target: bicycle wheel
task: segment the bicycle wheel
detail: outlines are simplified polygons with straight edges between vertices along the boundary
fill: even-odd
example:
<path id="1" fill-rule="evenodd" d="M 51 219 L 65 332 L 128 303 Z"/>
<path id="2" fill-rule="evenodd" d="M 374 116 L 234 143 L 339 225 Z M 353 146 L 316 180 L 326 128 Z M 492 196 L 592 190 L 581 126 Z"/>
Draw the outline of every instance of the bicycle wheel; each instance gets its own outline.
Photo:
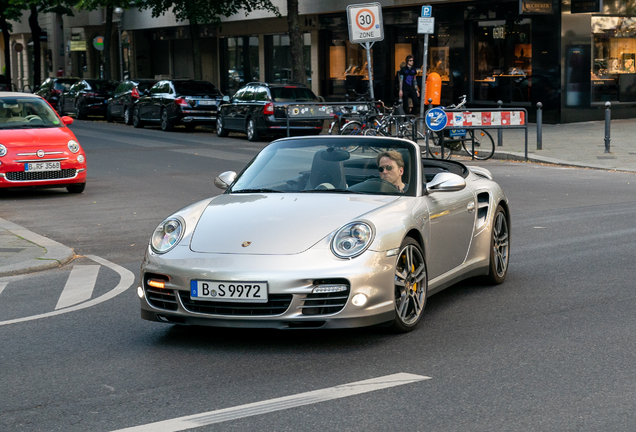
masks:
<path id="1" fill-rule="evenodd" d="M 492 157 L 495 151 L 495 147 L 493 139 L 487 130 L 477 129 L 471 132 L 471 138 L 462 141 L 463 148 L 468 154 L 479 160 L 486 160 Z M 474 143 L 474 156 L 472 152 L 473 148 L 473 141 Z"/>
<path id="2" fill-rule="evenodd" d="M 432 133 L 428 130 L 429 137 L 428 141 L 429 155 L 431 158 L 438 159 L 442 159 L 442 148 L 440 144 L 440 138 L 438 133 Z M 443 159 L 447 160 L 451 158 L 452 150 L 444 145 L 443 154 Z"/>
<path id="3" fill-rule="evenodd" d="M 356 121 L 351 121 L 346 124 L 340 129 L 340 135 L 361 135 L 363 131 L 363 128 L 361 123 Z"/>

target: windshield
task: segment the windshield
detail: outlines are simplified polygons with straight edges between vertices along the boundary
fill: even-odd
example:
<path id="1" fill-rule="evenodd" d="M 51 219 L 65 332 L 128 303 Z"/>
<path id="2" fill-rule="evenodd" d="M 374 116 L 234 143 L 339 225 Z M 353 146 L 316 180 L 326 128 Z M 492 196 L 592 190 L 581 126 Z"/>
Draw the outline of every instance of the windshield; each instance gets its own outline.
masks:
<path id="1" fill-rule="evenodd" d="M 78 80 L 65 80 L 59 79 L 55 81 L 54 85 L 54 89 L 57 90 L 61 91 L 70 89 L 70 87 Z"/>
<path id="2" fill-rule="evenodd" d="M 221 94 L 216 88 L 213 84 L 206 82 L 174 82 L 175 89 L 177 94 L 185 96 L 220 96 Z"/>
<path id="3" fill-rule="evenodd" d="M 272 97 L 273 101 L 280 102 L 310 101 L 317 101 L 316 97 L 312 91 L 306 88 L 290 87 L 275 87 L 271 89 Z"/>
<path id="4" fill-rule="evenodd" d="M 101 92 L 107 92 L 112 91 L 117 87 L 117 83 L 113 81 L 90 81 L 88 80 L 86 81 L 94 91 Z"/>
<path id="5" fill-rule="evenodd" d="M 326 138 L 281 140 L 273 143 L 261 151 L 226 193 L 275 192 L 369 194 L 367 195 L 415 195 L 415 171 L 412 167 L 412 161 L 416 160 L 414 146 L 405 141 L 397 139 L 382 139 L 363 137 L 332 137 Z M 382 161 L 380 166 L 393 164 L 385 158 L 388 152 L 396 163 L 389 181 L 380 178 L 378 160 Z"/>
<path id="6" fill-rule="evenodd" d="M 2 97 L 0 100 L 0 129 L 25 129 L 55 127 L 62 127 L 64 126 L 60 119 L 47 103 L 43 99 L 32 97 Z"/>

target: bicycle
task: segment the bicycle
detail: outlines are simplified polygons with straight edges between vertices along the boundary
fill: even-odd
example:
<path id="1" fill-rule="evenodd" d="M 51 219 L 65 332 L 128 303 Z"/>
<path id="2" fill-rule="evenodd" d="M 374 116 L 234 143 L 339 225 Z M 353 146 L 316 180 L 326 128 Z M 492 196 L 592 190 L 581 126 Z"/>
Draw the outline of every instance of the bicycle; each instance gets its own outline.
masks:
<path id="1" fill-rule="evenodd" d="M 450 159 L 453 151 L 459 151 L 461 147 L 467 154 L 475 159 L 482 160 L 487 160 L 493 156 L 495 149 L 494 140 L 488 131 L 484 129 L 450 129 L 452 130 L 437 132 L 427 131 L 429 154 L 434 158 L 441 159 L 443 154 L 443 159 Z M 449 106 L 450 109 L 461 109 L 466 103 L 466 95 L 463 95 L 459 104 Z M 442 133 L 446 133 L 443 137 L 444 149 L 440 144 Z"/>

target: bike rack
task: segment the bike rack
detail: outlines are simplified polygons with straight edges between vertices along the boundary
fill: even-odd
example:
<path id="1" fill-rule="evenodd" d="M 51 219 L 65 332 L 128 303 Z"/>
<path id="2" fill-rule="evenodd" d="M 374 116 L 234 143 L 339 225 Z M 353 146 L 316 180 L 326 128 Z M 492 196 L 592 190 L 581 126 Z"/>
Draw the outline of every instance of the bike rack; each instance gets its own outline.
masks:
<path id="1" fill-rule="evenodd" d="M 290 137 L 290 120 L 332 120 L 337 116 L 339 129 L 342 127 L 342 118 L 360 118 L 359 111 L 370 111 L 376 102 L 370 102 L 360 101 L 358 102 L 337 102 L 331 103 L 319 102 L 295 104 L 289 104 L 286 109 L 287 119 L 287 136 Z"/>
<path id="2" fill-rule="evenodd" d="M 520 108 L 495 108 L 477 109 L 444 109 L 448 119 L 446 127 L 442 130 L 459 129 L 495 129 L 499 130 L 512 129 L 524 129 L 525 135 L 525 160 L 528 161 L 528 114 L 526 109 Z M 421 122 L 424 122 L 425 118 L 417 118 L 414 124 L 413 135 L 413 140 L 417 143 L 416 125 Z M 440 138 L 443 158 L 444 146 L 444 134 L 442 133 Z M 428 134 L 425 133 L 427 154 L 429 151 Z M 472 158 L 474 159 L 474 140 L 473 143 L 473 154 Z"/>

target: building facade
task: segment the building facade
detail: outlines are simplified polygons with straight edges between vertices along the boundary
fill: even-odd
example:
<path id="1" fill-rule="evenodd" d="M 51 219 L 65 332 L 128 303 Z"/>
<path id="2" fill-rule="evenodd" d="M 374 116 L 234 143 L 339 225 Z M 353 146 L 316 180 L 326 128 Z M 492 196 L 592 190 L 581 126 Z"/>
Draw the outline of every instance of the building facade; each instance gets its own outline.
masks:
<path id="1" fill-rule="evenodd" d="M 604 117 L 605 102 L 611 101 L 613 118 L 636 118 L 636 2 L 629 0 L 522 0 L 432 1 L 436 32 L 429 36 L 427 73 L 438 72 L 442 78 L 442 104 L 447 106 L 466 94 L 470 106 L 512 106 L 526 108 L 533 120 L 538 102 L 543 103 L 543 121 L 553 123 L 598 120 Z M 250 81 L 289 82 L 292 61 L 287 32 L 285 0 L 274 0 L 283 17 L 260 11 L 224 19 L 220 29 L 206 24 L 198 28 L 202 78 L 213 83 L 230 96 L 242 85 Z M 328 100 L 338 100 L 366 91 L 369 82 L 366 51 L 361 45 L 349 43 L 346 4 L 338 0 L 300 1 L 300 13 L 305 46 L 304 55 L 307 77 L 314 92 Z M 130 8 L 113 25 L 111 53 L 111 77 L 159 77 L 194 78 L 192 33 L 189 24 L 176 21 L 172 13 L 152 19 L 151 12 Z M 74 17 L 62 17 L 51 14 L 41 17 L 41 25 L 48 35 L 43 43 L 43 76 L 55 75 L 61 65 L 65 75 L 84 77 L 103 76 L 103 52 L 96 49 L 95 38 L 104 35 L 105 11 L 76 13 Z M 415 64 L 421 69 L 423 61 L 424 39 L 416 30 L 422 4 L 411 0 L 383 0 L 382 5 L 384 40 L 373 44 L 371 57 L 375 97 L 386 102 L 397 101 L 396 73 L 407 55 L 415 55 Z M 27 47 L 19 53 L 12 50 L 12 78 L 18 89 L 29 82 L 29 25 L 18 24 L 9 42 Z"/>

